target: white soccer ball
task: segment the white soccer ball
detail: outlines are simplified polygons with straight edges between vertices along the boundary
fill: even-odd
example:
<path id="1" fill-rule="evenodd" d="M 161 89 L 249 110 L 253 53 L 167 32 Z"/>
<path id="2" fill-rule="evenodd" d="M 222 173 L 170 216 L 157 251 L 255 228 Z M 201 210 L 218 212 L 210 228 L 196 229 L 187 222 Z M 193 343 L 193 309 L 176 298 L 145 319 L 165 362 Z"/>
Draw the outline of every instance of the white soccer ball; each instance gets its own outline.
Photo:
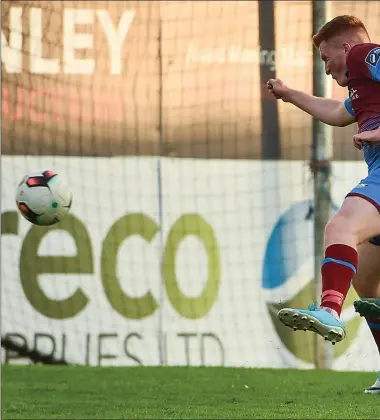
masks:
<path id="1" fill-rule="evenodd" d="M 33 224 L 45 226 L 52 225 L 61 221 L 68 213 L 72 203 L 72 192 L 62 180 L 58 174 L 48 169 L 27 174 L 23 178 L 18 187 L 16 197 L 16 203 L 19 210 L 26 219 Z"/>

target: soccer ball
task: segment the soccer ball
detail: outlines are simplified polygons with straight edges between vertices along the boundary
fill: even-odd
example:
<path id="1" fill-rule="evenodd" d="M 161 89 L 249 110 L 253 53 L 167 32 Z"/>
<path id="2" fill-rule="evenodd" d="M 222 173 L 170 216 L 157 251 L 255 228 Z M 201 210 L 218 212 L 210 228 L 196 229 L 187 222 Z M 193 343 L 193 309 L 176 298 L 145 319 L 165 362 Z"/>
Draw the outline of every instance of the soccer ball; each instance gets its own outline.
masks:
<path id="1" fill-rule="evenodd" d="M 51 170 L 42 170 L 25 175 L 17 188 L 16 203 L 18 208 L 22 215 L 30 222 L 37 225 L 47 226 L 60 222 L 68 213 L 72 203 L 72 193 L 68 187 L 63 183 L 59 175 Z"/>

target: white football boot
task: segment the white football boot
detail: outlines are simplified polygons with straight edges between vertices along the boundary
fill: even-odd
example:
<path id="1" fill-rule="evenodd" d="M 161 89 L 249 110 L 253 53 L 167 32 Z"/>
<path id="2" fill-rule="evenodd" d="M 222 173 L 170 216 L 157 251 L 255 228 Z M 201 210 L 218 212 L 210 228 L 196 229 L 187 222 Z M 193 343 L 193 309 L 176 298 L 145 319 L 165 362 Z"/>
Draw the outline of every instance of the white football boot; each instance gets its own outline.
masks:
<path id="1" fill-rule="evenodd" d="M 367 394 L 376 394 L 380 395 L 380 378 L 379 376 L 374 384 L 374 385 L 369 388 L 367 388 L 364 392 Z"/>

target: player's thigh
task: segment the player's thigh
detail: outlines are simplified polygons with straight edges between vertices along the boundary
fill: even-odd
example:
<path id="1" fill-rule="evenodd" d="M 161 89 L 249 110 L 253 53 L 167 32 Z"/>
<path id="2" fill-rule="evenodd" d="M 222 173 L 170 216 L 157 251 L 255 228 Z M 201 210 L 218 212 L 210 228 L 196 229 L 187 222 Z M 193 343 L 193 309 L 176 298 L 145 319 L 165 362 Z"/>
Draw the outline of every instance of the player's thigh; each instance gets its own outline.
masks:
<path id="1" fill-rule="evenodd" d="M 359 245 L 358 250 L 358 266 L 357 273 L 353 281 L 353 285 L 360 298 L 361 297 L 369 297 L 380 298 L 380 240 L 378 245 L 374 245 L 368 242 Z"/>
<path id="2" fill-rule="evenodd" d="M 341 229 L 346 229 L 357 236 L 359 240 L 359 243 L 364 242 L 376 235 L 380 235 L 380 204 L 379 206 L 369 198 L 358 196 L 349 196 L 345 198 L 340 210 L 336 213 L 331 222 L 333 224 L 338 224 Z"/>

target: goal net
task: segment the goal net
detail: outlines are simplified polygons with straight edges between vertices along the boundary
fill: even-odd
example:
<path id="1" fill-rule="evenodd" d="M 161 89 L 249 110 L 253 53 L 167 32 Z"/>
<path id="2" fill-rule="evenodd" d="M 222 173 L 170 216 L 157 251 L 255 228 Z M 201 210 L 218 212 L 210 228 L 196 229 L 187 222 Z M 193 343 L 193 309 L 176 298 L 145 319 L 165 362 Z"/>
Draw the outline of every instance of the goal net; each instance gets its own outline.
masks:
<path id="1" fill-rule="evenodd" d="M 312 119 L 294 107 L 268 99 L 265 87 L 266 78 L 276 76 L 300 90 L 312 92 L 311 2 L 190 1 L 3 1 L 2 6 L 2 245 L 2 363 L 35 361 L 98 365 L 210 365 L 267 367 L 314 367 L 314 351 L 312 333 L 293 334 L 277 323 L 274 313 L 285 304 L 305 306 L 314 299 L 313 262 L 313 209 L 312 176 L 307 163 L 310 158 Z M 16 211 L 15 194 L 18 182 L 27 172 L 44 168 L 53 169 L 66 179 L 74 193 L 71 214 L 62 222 L 49 228 L 31 225 Z M 339 205 L 347 191 L 356 184 L 366 169 L 361 156 L 350 144 L 354 127 L 333 130 L 334 150 L 332 205 Z M 334 368 L 375 369 L 376 349 L 360 344 L 371 339 L 365 323 L 353 314 L 351 293 L 344 314 L 349 330 L 349 338 L 334 348 Z M 332 14 L 354 14 L 363 20 L 376 43 L 380 38 L 380 2 L 332 2 Z M 345 99 L 346 91 L 334 88 L 333 97 Z"/>

